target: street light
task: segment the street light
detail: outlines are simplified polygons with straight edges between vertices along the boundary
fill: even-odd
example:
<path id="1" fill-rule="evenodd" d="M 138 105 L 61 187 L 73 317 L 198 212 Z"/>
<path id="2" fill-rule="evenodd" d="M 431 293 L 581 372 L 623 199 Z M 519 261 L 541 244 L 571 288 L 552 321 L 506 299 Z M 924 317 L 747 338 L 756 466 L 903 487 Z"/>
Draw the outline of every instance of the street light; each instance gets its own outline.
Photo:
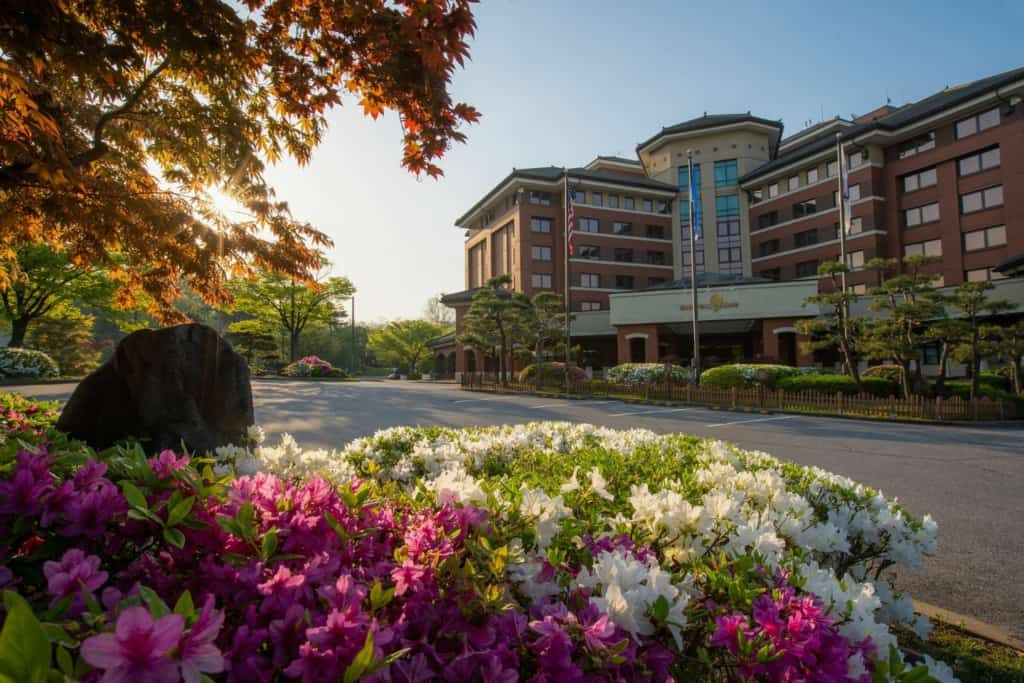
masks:
<path id="1" fill-rule="evenodd" d="M 356 352 L 356 339 L 355 316 L 355 298 L 353 293 L 351 300 L 351 308 L 350 314 L 351 322 L 351 340 L 350 363 L 350 375 L 355 377 L 355 370 L 356 364 L 355 360 Z"/>

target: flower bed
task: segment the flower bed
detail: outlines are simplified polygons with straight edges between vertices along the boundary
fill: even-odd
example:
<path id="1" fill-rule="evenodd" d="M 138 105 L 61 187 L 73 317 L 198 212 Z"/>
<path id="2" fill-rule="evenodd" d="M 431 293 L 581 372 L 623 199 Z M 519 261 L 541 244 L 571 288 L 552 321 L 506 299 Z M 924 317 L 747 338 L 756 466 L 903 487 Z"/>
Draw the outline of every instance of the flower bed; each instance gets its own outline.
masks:
<path id="1" fill-rule="evenodd" d="M 817 368 L 799 368 L 790 366 L 773 364 L 731 364 L 720 366 L 703 371 L 700 378 L 700 385 L 717 388 L 750 388 L 758 385 L 758 374 L 760 370 L 765 376 L 765 386 L 771 389 L 775 389 L 778 382 L 783 378 L 815 373 Z"/>
<path id="2" fill-rule="evenodd" d="M 0 637 L 0 671 L 15 671 L 15 680 L 43 680 L 51 668 L 72 680 L 227 681 L 303 680 L 450 681 L 491 680 L 928 680 L 925 669 L 902 664 L 887 623 L 910 622 L 923 631 L 927 623 L 913 616 L 909 599 L 875 574 L 888 566 L 914 570 L 935 548 L 935 524 L 915 518 L 882 495 L 835 475 L 691 437 L 550 422 L 513 427 L 480 429 L 396 428 L 354 442 L 340 452 L 304 451 L 289 438 L 269 447 L 255 428 L 250 446 L 221 448 L 213 461 L 164 452 L 148 459 L 139 446 L 95 453 L 56 434 L 27 434 L 0 447 L 0 582 L 7 616 Z M 930 661 L 932 674 L 950 680 L 948 668 Z"/>
<path id="3" fill-rule="evenodd" d="M 280 372 L 281 376 L 292 377 L 329 378 L 347 378 L 349 374 L 339 368 L 335 368 L 327 361 L 314 355 L 302 358 L 284 367 Z"/>
<path id="4" fill-rule="evenodd" d="M 611 368 L 607 371 L 607 378 L 613 382 L 629 384 L 644 384 L 666 382 L 666 363 L 624 363 Z M 687 368 L 673 364 L 669 373 L 670 380 L 675 383 L 685 383 L 690 381 L 690 373 Z"/>
<path id="5" fill-rule="evenodd" d="M 0 347 L 0 379 L 19 378 L 45 379 L 58 377 L 60 373 L 57 363 L 48 355 L 42 351 L 20 348 Z"/>

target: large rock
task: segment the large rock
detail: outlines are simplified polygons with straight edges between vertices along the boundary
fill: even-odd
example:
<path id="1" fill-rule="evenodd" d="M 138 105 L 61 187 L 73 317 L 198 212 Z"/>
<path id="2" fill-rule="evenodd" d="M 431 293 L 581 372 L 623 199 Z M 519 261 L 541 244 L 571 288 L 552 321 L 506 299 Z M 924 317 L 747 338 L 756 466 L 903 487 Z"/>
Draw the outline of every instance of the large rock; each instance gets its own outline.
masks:
<path id="1" fill-rule="evenodd" d="M 150 452 L 166 449 L 180 449 L 182 443 L 192 451 L 204 452 L 228 443 L 239 443 L 254 419 L 249 370 L 245 360 L 209 327 L 198 324 L 186 324 L 155 330 L 136 331 L 122 340 L 109 360 L 80 383 L 65 406 L 57 424 L 58 428 L 98 449 L 109 447 L 119 440 L 131 437 L 142 440 Z"/>

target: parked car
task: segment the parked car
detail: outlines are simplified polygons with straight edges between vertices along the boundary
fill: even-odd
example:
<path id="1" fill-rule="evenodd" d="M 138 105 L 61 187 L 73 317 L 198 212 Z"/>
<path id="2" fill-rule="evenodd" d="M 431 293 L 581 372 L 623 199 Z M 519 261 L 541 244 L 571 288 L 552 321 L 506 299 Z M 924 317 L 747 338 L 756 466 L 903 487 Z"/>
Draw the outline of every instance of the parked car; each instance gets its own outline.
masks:
<path id="1" fill-rule="evenodd" d="M 401 375 L 397 372 L 392 372 L 386 376 L 386 379 L 397 380 L 397 379 L 401 379 Z"/>

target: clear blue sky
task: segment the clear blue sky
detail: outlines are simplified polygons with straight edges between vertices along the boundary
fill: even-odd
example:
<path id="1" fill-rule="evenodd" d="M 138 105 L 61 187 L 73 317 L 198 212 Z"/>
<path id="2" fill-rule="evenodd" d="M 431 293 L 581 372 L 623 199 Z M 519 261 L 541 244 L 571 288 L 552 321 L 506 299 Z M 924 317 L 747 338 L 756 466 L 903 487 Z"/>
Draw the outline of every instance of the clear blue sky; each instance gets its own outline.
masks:
<path id="1" fill-rule="evenodd" d="M 515 166 L 581 165 L 597 154 L 633 156 L 636 144 L 661 128 L 704 113 L 747 112 L 784 122 L 786 135 L 802 129 L 805 121 L 864 113 L 890 100 L 898 106 L 946 87 L 1024 65 L 1022 0 L 907 2 L 825 2 L 654 2 L 486 0 L 476 8 L 478 26 L 470 63 L 454 77 L 453 94 L 482 111 L 482 122 L 466 128 L 468 143 L 454 147 L 443 160 L 445 178 L 418 180 L 401 168 L 400 128 L 394 115 L 368 120 L 351 101 L 331 115 L 331 128 L 309 167 L 280 164 L 268 176 L 299 218 L 310 221 L 332 236 L 337 246 L 329 254 L 336 272 L 351 277 L 357 288 L 357 320 L 417 317 L 430 295 L 463 289 L 463 234 L 452 222 Z"/>

